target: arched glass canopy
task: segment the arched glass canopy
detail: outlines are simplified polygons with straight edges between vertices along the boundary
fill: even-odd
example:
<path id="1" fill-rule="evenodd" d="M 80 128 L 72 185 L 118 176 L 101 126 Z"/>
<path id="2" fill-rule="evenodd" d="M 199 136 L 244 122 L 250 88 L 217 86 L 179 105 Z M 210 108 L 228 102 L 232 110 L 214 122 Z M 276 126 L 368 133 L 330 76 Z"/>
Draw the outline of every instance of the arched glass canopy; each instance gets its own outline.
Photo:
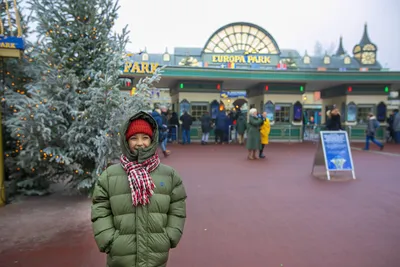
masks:
<path id="1" fill-rule="evenodd" d="M 225 26 L 219 29 L 210 37 L 205 46 L 203 52 L 206 53 L 236 53 L 245 52 L 263 54 L 280 54 L 279 48 L 276 42 L 268 32 L 262 28 L 256 25 L 247 23 L 234 23 Z"/>

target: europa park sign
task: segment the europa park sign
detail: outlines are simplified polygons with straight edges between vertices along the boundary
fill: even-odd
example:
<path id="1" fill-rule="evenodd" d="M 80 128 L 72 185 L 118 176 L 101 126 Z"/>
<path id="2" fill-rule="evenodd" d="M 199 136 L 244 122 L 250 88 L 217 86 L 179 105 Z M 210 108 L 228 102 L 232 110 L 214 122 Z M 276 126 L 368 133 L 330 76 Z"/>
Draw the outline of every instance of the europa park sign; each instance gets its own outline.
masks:
<path id="1" fill-rule="evenodd" d="M 129 73 L 148 74 L 153 74 L 160 65 L 157 63 L 137 62 L 125 62 L 123 73 Z"/>
<path id="2" fill-rule="evenodd" d="M 258 55 L 212 55 L 211 59 L 212 63 L 250 63 L 267 64 L 271 64 L 271 58 L 270 56 Z"/>

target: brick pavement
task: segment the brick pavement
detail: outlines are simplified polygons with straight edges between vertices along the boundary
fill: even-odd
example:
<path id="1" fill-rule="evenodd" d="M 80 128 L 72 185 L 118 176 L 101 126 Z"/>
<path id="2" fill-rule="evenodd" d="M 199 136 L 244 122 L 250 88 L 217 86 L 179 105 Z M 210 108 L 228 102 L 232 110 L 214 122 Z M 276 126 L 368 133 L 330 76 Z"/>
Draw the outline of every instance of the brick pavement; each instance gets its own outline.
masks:
<path id="1" fill-rule="evenodd" d="M 400 155 L 400 145 L 399 145 L 392 143 L 383 143 L 385 146 L 382 152 L 396 154 Z M 365 143 L 352 143 L 351 146 L 355 148 L 363 149 L 365 145 Z M 374 152 L 376 151 L 380 151 L 380 148 L 375 145 L 376 144 L 370 143 L 370 151 Z"/>
<path id="2" fill-rule="evenodd" d="M 279 144 L 273 143 L 266 148 L 267 160 L 247 161 L 245 148 L 234 145 L 219 145 L 201 146 L 197 144 L 171 147 L 173 154 L 163 162 L 175 167 L 183 177 L 188 193 L 188 218 L 183 238 L 177 249 L 171 252 L 169 266 L 174 267 L 266 267 L 308 267 L 312 266 L 335 267 L 378 267 L 397 266 L 400 261 L 400 232 L 397 228 L 400 224 L 400 181 L 397 171 L 399 157 L 359 151 L 352 152 L 358 180 L 344 183 L 333 183 L 312 178 L 310 174 L 314 148 L 313 144 Z M 14 242 L 4 251 L 0 251 L 0 267 L 90 267 L 105 266 L 105 256 L 98 253 L 93 240 L 88 219 L 89 203 L 87 199 L 52 196 L 32 201 L 8 206 L 0 210 L 0 218 L 7 218 L 7 224 L 0 222 L 2 241 L 1 246 L 12 241 L 10 234 L 14 232 L 28 242 L 28 246 Z M 34 225 L 38 219 L 34 216 L 47 209 L 47 213 L 59 218 L 39 219 L 40 225 Z M 25 220 L 18 224 L 10 223 L 19 220 L 26 210 L 31 210 L 31 222 Z M 33 235 L 38 235 L 38 231 L 45 232 L 49 236 L 38 241 L 31 241 Z M 66 209 L 66 215 L 62 216 L 52 209 Z M 30 223 L 24 235 L 20 228 Z M 56 226 L 60 231 L 44 231 Z M 59 221 L 64 221 L 64 225 L 59 225 Z"/>

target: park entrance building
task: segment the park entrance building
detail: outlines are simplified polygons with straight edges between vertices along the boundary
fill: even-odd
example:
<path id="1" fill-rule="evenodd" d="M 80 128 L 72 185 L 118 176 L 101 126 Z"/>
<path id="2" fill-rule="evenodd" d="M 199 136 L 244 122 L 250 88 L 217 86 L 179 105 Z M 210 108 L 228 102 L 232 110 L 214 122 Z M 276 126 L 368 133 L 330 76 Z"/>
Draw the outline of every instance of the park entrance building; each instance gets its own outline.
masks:
<path id="1" fill-rule="evenodd" d="M 160 83 L 159 87 L 169 91 L 170 98 L 168 100 L 170 109 L 180 114 L 187 110 L 193 117 L 198 118 L 207 110 L 214 118 L 219 110 L 246 109 L 254 107 L 261 111 L 267 111 L 272 123 L 271 140 L 302 140 L 302 124 L 312 117 L 314 122 L 318 124 L 325 123 L 325 112 L 335 104 L 340 110 L 343 122 L 353 139 L 363 139 L 367 114 L 373 111 L 383 126 L 389 112 L 398 107 L 398 103 L 388 99 L 392 92 L 400 91 L 400 73 L 383 70 L 377 59 L 377 46 L 370 40 L 366 24 L 360 43 L 353 45 L 352 54 L 345 53 L 343 38 L 339 38 L 337 51 L 333 55 L 327 54 L 318 57 L 309 55 L 306 50 L 302 55 L 296 49 L 281 49 L 271 34 L 260 26 L 249 23 L 239 22 L 221 27 L 213 33 L 202 48 L 175 48 L 173 54 L 166 51 L 162 54 L 151 54 L 146 51 L 129 56 L 123 68 L 121 79 L 129 92 L 139 78 L 150 75 L 160 66 L 167 66 Z M 200 135 L 199 127 L 193 127 L 192 137 L 197 139 Z M 385 134 L 382 129 L 380 135 Z M 154 102 L 159 103 L 155 97 Z"/>

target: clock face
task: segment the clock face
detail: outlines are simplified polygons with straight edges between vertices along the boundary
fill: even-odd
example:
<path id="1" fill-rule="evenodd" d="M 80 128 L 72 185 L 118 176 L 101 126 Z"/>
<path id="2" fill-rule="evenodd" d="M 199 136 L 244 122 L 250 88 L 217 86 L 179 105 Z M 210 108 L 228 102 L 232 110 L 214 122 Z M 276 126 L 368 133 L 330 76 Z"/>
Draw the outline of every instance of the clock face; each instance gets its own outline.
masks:
<path id="1" fill-rule="evenodd" d="M 368 44 L 363 47 L 363 51 L 375 51 L 376 50 L 375 46 L 371 44 Z"/>
<path id="2" fill-rule="evenodd" d="M 362 54 L 361 61 L 362 64 L 375 64 L 375 53 L 371 52 L 366 52 Z"/>

